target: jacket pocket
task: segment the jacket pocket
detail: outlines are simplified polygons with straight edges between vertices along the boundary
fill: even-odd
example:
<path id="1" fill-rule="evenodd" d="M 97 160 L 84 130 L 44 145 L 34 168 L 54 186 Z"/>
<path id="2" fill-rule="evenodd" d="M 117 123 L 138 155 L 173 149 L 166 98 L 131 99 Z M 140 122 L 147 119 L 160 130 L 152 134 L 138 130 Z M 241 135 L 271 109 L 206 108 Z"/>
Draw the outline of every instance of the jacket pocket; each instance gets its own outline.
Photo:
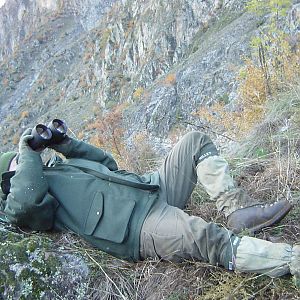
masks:
<path id="1" fill-rule="evenodd" d="M 127 236 L 128 232 L 128 228 L 132 213 L 136 202 L 132 200 L 122 201 L 119 199 L 112 197 L 106 199 L 102 192 L 96 192 L 94 198 L 92 202 L 86 219 L 84 225 L 84 234 L 89 235 L 93 235 L 94 237 L 106 240 L 117 243 L 122 243 Z"/>

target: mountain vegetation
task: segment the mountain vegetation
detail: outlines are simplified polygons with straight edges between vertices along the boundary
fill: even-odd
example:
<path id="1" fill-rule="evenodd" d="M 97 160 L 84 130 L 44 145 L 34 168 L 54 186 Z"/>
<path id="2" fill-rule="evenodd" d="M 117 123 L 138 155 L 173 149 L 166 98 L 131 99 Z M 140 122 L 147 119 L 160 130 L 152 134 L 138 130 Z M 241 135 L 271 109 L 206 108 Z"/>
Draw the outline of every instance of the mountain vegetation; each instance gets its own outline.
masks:
<path id="1" fill-rule="evenodd" d="M 80 0 L 18 1 L 10 0 L 0 10 L 0 128 L 1 152 L 17 147 L 21 131 L 40 122 L 47 123 L 58 116 L 69 124 L 70 134 L 112 152 L 122 167 L 140 173 L 150 171 L 157 167 L 168 150 L 187 131 L 200 130 L 209 134 L 217 144 L 221 152 L 230 162 L 233 178 L 253 197 L 264 203 L 284 198 L 290 200 L 295 207 L 280 224 L 263 230 L 258 237 L 276 242 L 285 241 L 292 243 L 299 242 L 300 186 L 299 158 L 300 134 L 300 64 L 299 33 L 300 1 L 282 0 L 261 0 L 238 1 L 231 0 L 115 1 Z M 149 260 L 135 264 L 124 262 L 92 248 L 75 235 L 33 232 L 28 232 L 3 224 L 0 229 L 0 299 L 163 299 L 174 300 L 199 299 L 300 299 L 299 284 L 289 276 L 275 279 L 260 275 L 234 273 L 199 262 L 174 263 Z M 217 211 L 214 204 L 199 185 L 194 192 L 187 212 L 224 226 L 226 221 Z"/>

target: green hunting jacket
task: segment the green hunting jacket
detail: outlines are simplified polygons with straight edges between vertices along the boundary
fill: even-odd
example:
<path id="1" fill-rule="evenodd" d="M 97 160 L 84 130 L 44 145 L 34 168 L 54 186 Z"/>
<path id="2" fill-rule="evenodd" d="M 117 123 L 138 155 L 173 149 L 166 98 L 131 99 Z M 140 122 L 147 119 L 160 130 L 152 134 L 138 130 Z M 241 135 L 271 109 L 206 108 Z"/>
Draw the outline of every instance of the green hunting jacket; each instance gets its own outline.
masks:
<path id="1" fill-rule="evenodd" d="M 10 179 L 11 185 L 10 191 L 5 200 L 5 213 L 10 222 L 22 227 L 28 227 L 33 230 L 70 230 L 78 234 L 98 248 L 117 257 L 131 261 L 136 261 L 140 259 L 139 250 L 139 238 L 142 225 L 151 207 L 158 197 L 158 188 L 159 176 L 157 172 L 141 176 L 118 169 L 116 162 L 110 154 L 96 147 L 74 139 L 70 143 L 63 145 L 58 145 L 53 148 L 64 155 L 66 159 L 55 162 L 52 166 L 44 166 L 39 153 L 30 150 L 20 154 L 19 161 L 15 175 Z"/>

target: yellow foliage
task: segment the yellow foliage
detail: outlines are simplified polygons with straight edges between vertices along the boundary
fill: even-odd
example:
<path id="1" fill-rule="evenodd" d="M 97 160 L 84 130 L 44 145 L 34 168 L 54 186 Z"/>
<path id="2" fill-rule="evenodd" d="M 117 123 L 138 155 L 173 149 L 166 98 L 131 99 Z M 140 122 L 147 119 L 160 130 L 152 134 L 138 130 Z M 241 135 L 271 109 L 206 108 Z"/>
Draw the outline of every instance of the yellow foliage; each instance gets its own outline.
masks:
<path id="1" fill-rule="evenodd" d="M 77 139 L 81 140 L 84 136 L 84 132 L 82 131 L 80 131 L 77 135 Z"/>
<path id="2" fill-rule="evenodd" d="M 248 10 L 258 13 L 268 11 L 271 15 L 271 23 L 259 35 L 254 37 L 251 42 L 253 60 L 245 60 L 245 68 L 240 72 L 239 101 L 239 105 L 241 112 L 239 118 L 232 114 L 232 120 L 237 126 L 241 132 L 245 132 L 249 130 L 264 117 L 266 101 L 279 92 L 288 89 L 291 83 L 295 83 L 300 75 L 300 59 L 298 42 L 292 48 L 291 37 L 278 26 L 278 15 L 286 15 L 287 10 L 291 5 L 291 0 L 271 1 L 267 1 L 251 0 L 247 5 Z M 226 119 L 224 111 L 221 115 Z"/>
<path id="3" fill-rule="evenodd" d="M 266 100 L 271 96 L 275 95 L 280 91 L 288 89 L 290 85 L 296 82 L 300 75 L 300 53 L 298 48 L 294 53 L 287 45 L 285 48 L 275 60 L 271 60 L 263 66 L 259 66 L 249 60 L 246 61 L 246 65 L 242 73 L 242 78 L 240 78 L 241 83 L 239 87 L 239 105 L 242 107 L 241 122 L 233 118 L 233 121 L 237 122 L 238 126 L 242 132 L 247 132 L 264 117 Z"/>
<path id="4" fill-rule="evenodd" d="M 99 135 L 95 135 L 91 137 L 89 143 L 97 147 L 102 148 L 104 146 L 101 142 L 98 136 Z"/>
<path id="5" fill-rule="evenodd" d="M 124 149 L 124 142 L 123 144 L 124 130 L 122 125 L 123 117 L 123 110 L 127 107 L 128 103 L 124 103 L 114 107 L 111 111 L 105 114 L 99 115 L 95 122 L 86 125 L 88 130 L 96 130 L 96 132 L 90 139 L 90 143 L 98 147 L 102 148 L 102 147 L 109 151 L 117 158 L 123 157 Z"/>
<path id="6" fill-rule="evenodd" d="M 136 100 L 140 98 L 142 97 L 140 96 L 142 96 L 144 92 L 144 88 L 142 87 L 138 87 L 133 94 L 133 99 Z"/>
<path id="7" fill-rule="evenodd" d="M 83 61 L 86 62 L 91 59 L 92 55 L 92 53 L 90 52 L 86 52 L 83 57 Z"/>
<path id="8" fill-rule="evenodd" d="M 19 142 L 19 134 L 16 133 L 16 135 L 15 133 L 12 139 L 12 141 L 13 145 L 17 145 Z"/>
<path id="9" fill-rule="evenodd" d="M 229 134 L 235 137 L 239 137 L 246 128 L 244 125 L 244 117 L 241 112 L 233 112 L 226 110 L 224 103 L 218 102 L 209 107 L 202 107 L 195 113 L 193 115 L 199 118 L 203 121 L 207 123 L 213 124 L 219 128 L 226 131 Z"/>
<path id="10" fill-rule="evenodd" d="M 121 166 L 125 169 L 132 170 L 141 174 L 151 171 L 155 168 L 157 163 L 156 154 L 149 141 L 149 135 L 145 132 L 139 132 L 133 136 L 132 142 L 130 148 L 125 150 L 122 160 Z"/>
<path id="11" fill-rule="evenodd" d="M 135 25 L 134 20 L 129 20 L 127 24 L 127 28 L 125 32 L 125 37 L 127 38 L 129 35 L 130 34 L 133 32 L 134 28 Z"/>
<path id="12" fill-rule="evenodd" d="M 5 77 L 2 81 L 2 85 L 5 87 L 7 87 L 9 84 L 9 80 L 6 78 Z"/>
<path id="13" fill-rule="evenodd" d="M 236 122 L 240 132 L 243 133 L 247 132 L 249 130 L 263 118 L 264 114 L 264 108 L 267 98 L 267 86 L 266 81 L 263 70 L 255 65 L 250 61 L 246 61 L 245 76 L 239 88 L 239 96 L 240 94 L 239 104 L 242 109 L 242 111 L 238 120 L 233 117 L 233 121 Z"/>
<path id="14" fill-rule="evenodd" d="M 175 85 L 176 81 L 176 74 L 174 73 L 170 73 L 172 74 L 168 74 L 165 78 L 164 83 L 170 85 Z"/>
<path id="15" fill-rule="evenodd" d="M 22 111 L 20 115 L 20 119 L 28 118 L 29 116 L 29 112 L 27 111 Z"/>
<path id="16" fill-rule="evenodd" d="M 242 100 L 244 106 L 261 105 L 265 103 L 266 99 L 266 88 L 264 76 L 263 71 L 259 68 L 254 65 L 251 61 L 246 61 L 245 73 L 245 77 L 239 89 L 240 96 Z"/>
<path id="17" fill-rule="evenodd" d="M 256 65 L 255 62 L 248 60 L 245 61 L 245 67 L 241 70 L 239 79 L 241 83 L 238 90 L 239 95 L 238 104 L 238 111 L 227 111 L 224 103 L 216 103 L 209 107 L 202 107 L 194 114 L 209 124 L 213 124 L 219 128 L 223 129 L 229 134 L 236 138 L 240 137 L 249 131 L 265 117 L 265 106 L 269 95 L 275 94 L 280 90 L 287 88 L 289 84 L 296 80 L 300 76 L 299 51 L 291 52 L 287 46 L 285 51 L 281 52 L 280 59 L 276 64 L 272 61 L 266 62 L 265 65 Z"/>
<path id="18" fill-rule="evenodd" d="M 286 53 L 286 55 L 282 57 L 282 68 L 284 71 L 285 82 L 289 84 L 294 83 L 297 81 L 300 75 L 300 49 L 298 48 L 294 53 L 290 52 L 291 53 Z"/>
<path id="19" fill-rule="evenodd" d="M 100 49 L 105 49 L 106 46 L 111 34 L 111 29 L 107 28 L 103 30 L 101 36 L 100 43 L 99 47 L 100 45 Z"/>

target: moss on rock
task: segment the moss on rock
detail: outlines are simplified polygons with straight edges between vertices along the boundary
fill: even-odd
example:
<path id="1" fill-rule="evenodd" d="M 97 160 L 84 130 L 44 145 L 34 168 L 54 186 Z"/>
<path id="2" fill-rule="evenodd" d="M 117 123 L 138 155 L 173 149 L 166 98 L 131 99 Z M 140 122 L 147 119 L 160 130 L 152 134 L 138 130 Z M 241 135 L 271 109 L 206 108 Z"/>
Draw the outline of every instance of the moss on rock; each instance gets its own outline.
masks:
<path id="1" fill-rule="evenodd" d="M 9 299 L 53 299 L 58 296 L 69 299 L 75 298 L 78 299 L 83 298 L 85 293 L 85 281 L 89 271 L 82 258 L 65 252 L 61 249 L 57 249 L 57 245 L 54 244 L 52 240 L 43 235 L 19 233 L 13 230 L 4 226 L 0 226 L 0 298 Z"/>

